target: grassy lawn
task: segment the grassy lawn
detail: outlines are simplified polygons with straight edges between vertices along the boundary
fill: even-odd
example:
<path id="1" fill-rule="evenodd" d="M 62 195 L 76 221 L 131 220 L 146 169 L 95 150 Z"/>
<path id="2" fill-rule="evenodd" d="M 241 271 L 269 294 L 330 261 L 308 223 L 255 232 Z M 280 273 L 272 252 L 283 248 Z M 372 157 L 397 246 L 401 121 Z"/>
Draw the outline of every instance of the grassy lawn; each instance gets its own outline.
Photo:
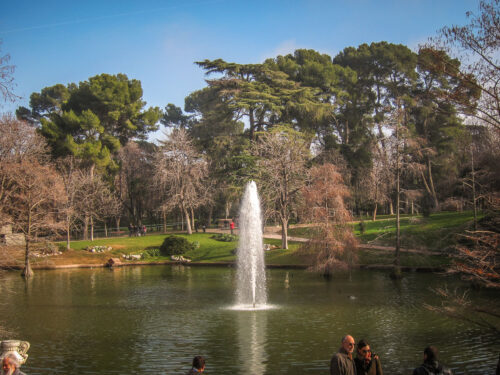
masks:
<path id="1" fill-rule="evenodd" d="M 72 250 L 66 252 L 61 256 L 34 259 L 34 264 L 60 265 L 65 264 L 102 264 L 112 257 L 119 257 L 123 254 L 139 254 L 146 250 L 159 248 L 166 235 L 150 235 L 143 237 L 130 237 L 101 239 L 93 241 L 72 241 Z M 195 262 L 209 263 L 214 262 L 234 262 L 236 257 L 233 253 L 237 246 L 237 242 L 222 242 L 209 238 L 213 235 L 209 233 L 196 233 L 190 236 L 183 234 L 178 234 L 192 242 L 199 241 L 200 247 L 185 254 L 185 256 Z M 265 252 L 266 264 L 271 265 L 302 265 L 308 261 L 304 258 L 298 255 L 297 251 L 301 244 L 296 242 L 289 242 L 289 250 L 277 249 Z M 445 266 L 450 262 L 446 256 L 432 256 L 402 252 L 400 265 L 414 267 L 436 267 Z M 387 251 L 359 249 L 359 264 L 391 265 L 393 261 L 393 253 Z M 113 250 L 103 253 L 91 253 L 83 249 L 89 246 L 111 246 Z M 161 262 L 168 261 L 169 257 L 159 256 L 144 259 L 151 262 Z M 277 239 L 266 239 L 265 243 L 280 247 L 281 241 Z M 61 242 L 59 246 L 63 246 L 66 244 Z"/>
<path id="2" fill-rule="evenodd" d="M 100 239 L 92 241 L 72 241 L 71 246 L 72 250 L 64 252 L 62 256 L 54 257 L 49 258 L 52 264 L 101 264 L 111 257 L 121 257 L 122 254 L 139 254 L 148 249 L 158 249 L 166 235 L 150 235 L 143 237 L 129 237 Z M 224 242 L 211 239 L 212 234 L 208 233 L 195 233 L 189 236 L 184 234 L 177 234 L 186 238 L 191 242 L 199 241 L 200 247 L 183 255 L 188 258 L 195 262 L 234 262 L 236 258 L 232 251 L 236 249 L 238 242 Z M 265 253 L 267 264 L 277 264 L 279 265 L 290 264 L 294 265 L 302 263 L 301 259 L 294 254 L 300 244 L 291 242 L 289 250 L 277 249 L 272 250 Z M 113 250 L 103 253 L 91 253 L 84 250 L 90 246 L 111 246 Z M 148 261 L 164 261 L 169 260 L 169 257 L 160 256 L 144 259 Z M 276 246 L 280 246 L 280 240 L 266 239 L 265 242 Z M 35 260 L 35 263 L 49 262 L 48 258 Z M 61 248 L 66 246 L 64 242 L 57 243 Z"/>
<path id="3" fill-rule="evenodd" d="M 41 265 L 86 264 L 102 264 L 112 257 L 119 257 L 123 254 L 140 254 L 146 250 L 159 248 L 166 235 L 160 234 L 156 234 L 143 237 L 129 237 L 98 239 L 94 241 L 75 241 L 71 243 L 72 250 L 64 251 L 63 255 L 33 259 L 33 263 Z M 402 248 L 410 248 L 435 250 L 446 250 L 452 243 L 454 234 L 461 231 L 472 221 L 472 212 L 450 213 L 445 213 L 432 214 L 430 218 L 416 217 L 402 217 L 401 222 Z M 237 242 L 227 242 L 217 241 L 211 238 L 212 233 L 195 233 L 190 236 L 179 234 L 192 242 L 199 241 L 200 247 L 185 254 L 189 258 L 194 262 L 235 262 L 235 256 L 233 252 L 237 246 Z M 364 221 L 366 230 L 362 235 L 359 231 L 359 223 L 352 223 L 355 233 L 362 242 L 381 245 L 394 246 L 395 238 L 395 217 L 373 222 L 369 220 Z M 288 250 L 274 249 L 265 253 L 266 264 L 275 265 L 301 265 L 308 261 L 296 253 L 301 243 L 290 242 Z M 449 265 L 449 259 L 444 254 L 442 257 L 402 252 L 401 259 L 402 266 L 421 267 L 437 267 Z M 358 254 L 360 264 L 376 264 L 387 265 L 393 263 L 393 253 L 381 250 L 371 250 L 361 249 Z M 314 234 L 314 227 L 290 228 L 289 235 L 308 238 Z M 95 246 L 111 246 L 113 250 L 103 253 L 90 253 L 84 248 Z M 168 257 L 158 256 L 144 259 L 155 262 L 168 261 Z M 265 242 L 279 247 L 281 243 L 279 239 L 266 239 Z M 65 243 L 61 241 L 58 245 L 61 249 L 65 248 Z M 23 259 L 22 254 L 19 250 L 19 260 Z"/>
<path id="4" fill-rule="evenodd" d="M 473 213 L 469 211 L 460 213 L 454 212 L 445 212 L 434 214 L 427 218 L 421 216 L 407 217 L 402 217 L 400 221 L 402 247 L 418 249 L 425 249 L 438 251 L 447 249 L 453 242 L 453 238 L 456 233 L 460 232 L 470 223 L 473 218 Z M 389 218 L 385 217 L 374 222 L 370 220 L 364 221 L 365 228 L 365 232 L 361 235 L 359 223 L 353 224 L 356 235 L 362 243 L 370 243 L 379 245 L 394 246 L 395 242 L 396 226 L 396 221 L 395 217 Z M 309 238 L 314 235 L 314 228 L 301 227 L 303 228 L 291 228 L 288 235 L 293 236 Z"/>

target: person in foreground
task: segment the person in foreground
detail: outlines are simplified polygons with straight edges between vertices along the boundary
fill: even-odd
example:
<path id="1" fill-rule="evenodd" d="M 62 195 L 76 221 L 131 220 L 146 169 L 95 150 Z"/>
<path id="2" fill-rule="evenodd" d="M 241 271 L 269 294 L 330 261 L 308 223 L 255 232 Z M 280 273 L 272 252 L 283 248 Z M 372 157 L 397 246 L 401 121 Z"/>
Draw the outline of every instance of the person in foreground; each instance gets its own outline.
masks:
<path id="1" fill-rule="evenodd" d="M 191 370 L 189 371 L 187 375 L 193 375 L 198 374 L 204 372 L 205 368 L 205 359 L 201 356 L 197 356 L 195 357 L 194 357 Z"/>
<path id="2" fill-rule="evenodd" d="M 432 374 L 449 375 L 453 375 L 451 370 L 443 367 L 438 361 L 438 349 L 432 346 L 429 346 L 424 349 L 424 363 L 413 371 L 413 375 L 428 375 Z"/>
<path id="3" fill-rule="evenodd" d="M 330 365 L 330 375 L 356 375 L 356 370 L 352 355 L 354 348 L 355 342 L 353 337 L 349 335 L 345 335 L 341 341 L 342 345 L 337 353 L 334 354 L 331 360 Z"/>
<path id="4" fill-rule="evenodd" d="M 2 375 L 26 375 L 18 369 L 22 366 L 21 365 L 19 361 L 15 355 L 11 353 L 9 353 L 3 358 L 2 363 Z"/>
<path id="5" fill-rule="evenodd" d="M 357 345 L 357 356 L 354 360 L 356 368 L 357 375 L 383 375 L 380 361 L 378 355 L 373 355 L 369 345 L 365 340 L 360 340 Z"/>

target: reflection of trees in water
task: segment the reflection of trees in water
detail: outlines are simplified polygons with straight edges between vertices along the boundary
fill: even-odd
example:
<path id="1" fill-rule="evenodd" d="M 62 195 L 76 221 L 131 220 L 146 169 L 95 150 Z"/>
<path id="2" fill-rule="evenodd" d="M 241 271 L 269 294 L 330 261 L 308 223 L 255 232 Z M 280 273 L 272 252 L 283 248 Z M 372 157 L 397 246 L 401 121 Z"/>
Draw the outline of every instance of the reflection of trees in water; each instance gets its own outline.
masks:
<path id="1" fill-rule="evenodd" d="M 0 270 L 0 295 L 4 303 L 8 304 L 11 296 L 13 292 L 13 278 L 8 273 L 8 271 Z M 8 337 L 12 337 L 16 335 L 16 333 L 13 328 L 8 325 L 8 321 L 4 315 L 0 313 L 0 337 L 7 339 Z M 16 276 L 20 276 L 17 273 Z"/>
<path id="2" fill-rule="evenodd" d="M 246 311 L 242 312 L 238 312 L 237 320 L 238 324 L 238 339 L 240 354 L 240 362 L 241 368 L 247 369 L 247 372 L 254 375 L 260 375 L 266 373 L 266 362 L 267 358 L 266 343 L 267 315 L 265 311 Z"/>

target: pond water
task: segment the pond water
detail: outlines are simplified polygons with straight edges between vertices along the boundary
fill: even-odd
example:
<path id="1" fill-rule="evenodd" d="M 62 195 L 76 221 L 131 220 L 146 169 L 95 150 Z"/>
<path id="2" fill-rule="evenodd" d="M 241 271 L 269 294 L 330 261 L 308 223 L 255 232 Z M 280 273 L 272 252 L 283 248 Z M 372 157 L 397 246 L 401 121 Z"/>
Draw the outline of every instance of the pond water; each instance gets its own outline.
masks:
<path id="1" fill-rule="evenodd" d="M 394 283 L 385 272 L 359 271 L 328 281 L 314 274 L 296 270 L 267 270 L 269 303 L 275 308 L 258 311 L 237 311 L 230 309 L 234 301 L 235 269 L 227 267 L 156 266 L 152 267 L 124 267 L 113 270 L 97 269 L 38 271 L 33 279 L 25 283 L 17 273 L 10 273 L 1 280 L 3 301 L 0 305 L 0 324 L 14 333 L 8 338 L 24 339 L 31 343 L 28 362 L 23 368 L 27 374 L 186 374 L 194 355 L 204 355 L 207 361 L 206 374 L 327 374 L 331 355 L 339 349 L 341 336 L 349 332 L 357 340 L 365 338 L 379 355 L 385 374 L 411 374 L 413 368 L 421 363 L 423 348 L 430 343 L 440 348 L 441 360 L 459 374 L 493 374 L 500 349 L 499 337 L 493 332 L 425 310 L 422 303 L 435 303 L 438 299 L 427 289 L 447 283 L 450 288 L 458 285 L 459 281 L 430 274 L 409 273 L 401 282 Z M 498 292 L 482 292 L 477 298 L 491 300 L 499 298 Z M 289 272 L 290 289 L 284 287 L 285 272 Z"/>

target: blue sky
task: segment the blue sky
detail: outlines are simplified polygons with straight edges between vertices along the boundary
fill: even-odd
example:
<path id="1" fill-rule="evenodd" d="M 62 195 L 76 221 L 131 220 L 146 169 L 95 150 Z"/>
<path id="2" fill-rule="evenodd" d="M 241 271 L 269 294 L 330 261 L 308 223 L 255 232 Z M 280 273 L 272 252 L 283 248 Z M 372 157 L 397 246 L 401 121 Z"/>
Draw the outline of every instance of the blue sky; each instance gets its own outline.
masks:
<path id="1" fill-rule="evenodd" d="M 261 62 L 267 58 L 292 52 L 298 48 L 309 48 L 334 56 L 345 47 L 380 41 L 404 44 L 414 49 L 443 26 L 466 23 L 465 11 L 477 9 L 477 0 L 380 0 L 376 1 L 360 0 L 259 1 L 199 0 L 172 1 L 168 0 L 117 1 L 113 0 L 62 1 L 58 0 L 32 1 L 3 1 L 0 14 L 1 54 L 11 54 L 11 64 L 15 65 L 15 93 L 23 98 L 15 103 L 0 103 L 0 112 L 14 111 L 20 105 L 28 106 L 30 94 L 57 83 L 77 83 L 100 73 L 123 73 L 142 82 L 145 101 L 150 105 L 164 108 L 168 102 L 183 107 L 185 97 L 191 92 L 204 87 L 204 73 L 193 61 L 219 58 L 240 63 Z"/>

